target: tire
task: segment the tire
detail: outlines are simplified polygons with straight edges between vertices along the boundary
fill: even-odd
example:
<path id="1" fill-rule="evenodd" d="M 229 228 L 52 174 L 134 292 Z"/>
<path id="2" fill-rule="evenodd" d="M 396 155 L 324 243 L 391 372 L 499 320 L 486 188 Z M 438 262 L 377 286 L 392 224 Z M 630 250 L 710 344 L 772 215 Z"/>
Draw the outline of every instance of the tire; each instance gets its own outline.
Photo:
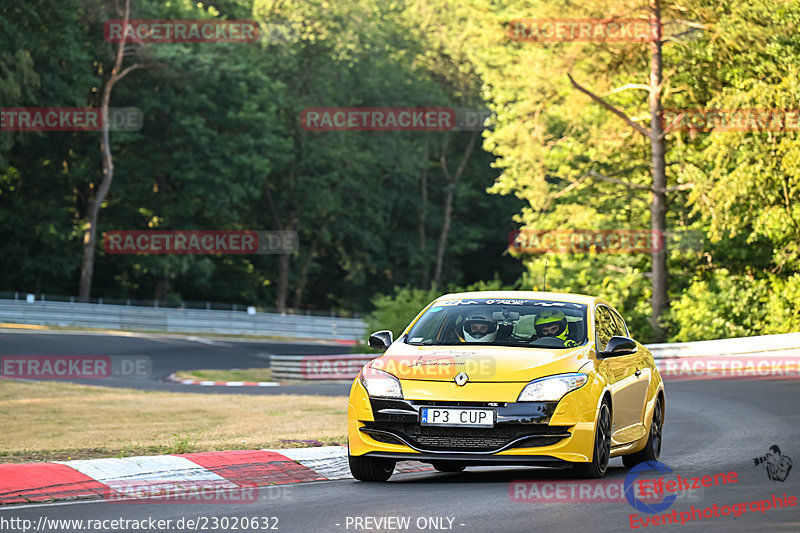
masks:
<path id="1" fill-rule="evenodd" d="M 622 456 L 623 463 L 625 467 L 630 468 L 642 462 L 649 461 L 657 461 L 660 455 L 662 440 L 663 422 L 664 418 L 663 401 L 660 395 L 657 399 L 653 414 L 650 431 L 646 445 L 641 451 L 628 455 Z"/>
<path id="2" fill-rule="evenodd" d="M 453 473 L 462 472 L 467 466 L 462 464 L 457 463 L 443 462 L 433 462 L 432 464 L 433 468 L 440 472 L 449 473 Z"/>
<path id="3" fill-rule="evenodd" d="M 597 424 L 595 432 L 594 447 L 592 457 L 592 461 L 587 463 L 576 463 L 573 468 L 573 471 L 576 476 L 582 478 L 600 478 L 604 476 L 607 470 L 610 457 L 611 445 L 611 417 L 609 405 L 607 400 L 603 400 L 598 413 Z"/>
<path id="4" fill-rule="evenodd" d="M 354 478 L 360 481 L 371 482 L 379 481 L 381 482 L 386 481 L 392 476 L 396 462 L 388 459 L 376 458 L 365 456 L 354 456 L 348 455 L 350 471 Z"/>

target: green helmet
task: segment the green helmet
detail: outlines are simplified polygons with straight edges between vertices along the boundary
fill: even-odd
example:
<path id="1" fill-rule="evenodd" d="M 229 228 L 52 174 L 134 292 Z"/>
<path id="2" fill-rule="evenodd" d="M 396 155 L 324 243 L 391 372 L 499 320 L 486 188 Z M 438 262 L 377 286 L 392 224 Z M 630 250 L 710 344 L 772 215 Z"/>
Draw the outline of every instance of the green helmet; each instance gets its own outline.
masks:
<path id="1" fill-rule="evenodd" d="M 546 309 L 537 314 L 534 324 L 538 337 L 550 336 L 559 337 L 567 331 L 567 322 L 565 314 L 559 310 Z M 556 330 L 551 326 L 558 326 Z"/>

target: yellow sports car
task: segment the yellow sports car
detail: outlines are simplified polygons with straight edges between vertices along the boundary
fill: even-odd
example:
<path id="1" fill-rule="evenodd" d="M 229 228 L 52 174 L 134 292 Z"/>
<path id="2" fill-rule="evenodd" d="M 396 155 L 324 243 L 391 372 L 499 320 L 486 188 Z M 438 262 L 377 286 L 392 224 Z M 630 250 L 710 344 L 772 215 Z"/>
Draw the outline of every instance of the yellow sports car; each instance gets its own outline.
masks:
<path id="1" fill-rule="evenodd" d="M 590 296 L 543 292 L 494 291 L 451 294 L 440 297 L 428 305 L 393 343 L 390 330 L 372 333 L 369 345 L 387 352 L 364 366 L 351 387 L 348 410 L 348 440 L 350 472 L 361 481 L 386 481 L 392 475 L 396 461 L 410 459 L 430 463 L 441 472 L 458 472 L 471 465 L 521 465 L 571 467 L 581 477 L 603 477 L 611 457 L 621 456 L 626 467 L 659 458 L 665 409 L 664 385 L 649 350 L 631 338 L 623 317 L 606 301 Z"/>

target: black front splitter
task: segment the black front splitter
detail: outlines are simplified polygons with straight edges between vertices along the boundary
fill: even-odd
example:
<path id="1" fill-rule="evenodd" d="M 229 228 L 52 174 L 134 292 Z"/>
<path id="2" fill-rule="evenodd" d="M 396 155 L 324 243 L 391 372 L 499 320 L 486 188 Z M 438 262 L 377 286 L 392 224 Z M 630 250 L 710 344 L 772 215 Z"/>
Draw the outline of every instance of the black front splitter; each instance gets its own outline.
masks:
<path id="1" fill-rule="evenodd" d="M 430 462 L 451 461 L 470 466 L 499 466 L 508 465 L 537 466 L 559 468 L 571 467 L 573 463 L 549 456 L 535 456 L 513 455 L 494 456 L 490 455 L 484 456 L 479 456 L 471 454 L 451 453 L 420 453 L 386 452 L 367 452 L 364 456 L 397 460 L 413 460 L 423 462 Z"/>

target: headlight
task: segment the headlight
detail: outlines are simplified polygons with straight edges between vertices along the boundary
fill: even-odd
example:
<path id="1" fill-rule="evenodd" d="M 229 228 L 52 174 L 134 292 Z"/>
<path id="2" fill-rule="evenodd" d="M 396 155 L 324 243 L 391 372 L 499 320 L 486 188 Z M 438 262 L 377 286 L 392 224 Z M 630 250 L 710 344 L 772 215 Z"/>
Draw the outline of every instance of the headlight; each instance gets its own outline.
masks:
<path id="1" fill-rule="evenodd" d="M 587 374 L 574 373 L 572 374 L 565 374 L 538 379 L 531 382 L 524 388 L 517 401 L 558 401 L 566 394 L 583 386 L 588 380 Z"/>
<path id="2" fill-rule="evenodd" d="M 365 366 L 362 370 L 360 376 L 360 380 L 370 397 L 391 398 L 403 399 L 401 386 L 399 380 L 394 376 L 386 372 Z"/>

